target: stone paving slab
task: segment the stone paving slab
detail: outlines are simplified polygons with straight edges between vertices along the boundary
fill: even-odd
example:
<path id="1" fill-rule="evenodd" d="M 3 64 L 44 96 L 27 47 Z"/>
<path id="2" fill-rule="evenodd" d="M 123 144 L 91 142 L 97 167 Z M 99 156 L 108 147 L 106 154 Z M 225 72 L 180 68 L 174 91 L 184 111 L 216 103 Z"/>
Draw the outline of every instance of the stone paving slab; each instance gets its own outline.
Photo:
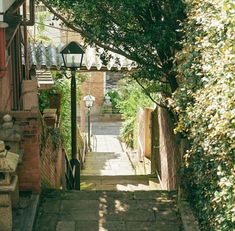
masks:
<path id="1" fill-rule="evenodd" d="M 37 209 L 39 205 L 39 195 L 37 194 L 33 194 L 30 192 L 20 192 L 19 204 L 18 205 L 16 208 L 13 208 L 13 231 L 32 231 L 33 227 L 36 217 Z M 0 229 L 1 231 L 1 226 Z"/>
<path id="2" fill-rule="evenodd" d="M 75 225 L 77 224 L 73 221 L 58 221 L 56 228 L 57 231 L 68 231 L 75 230 Z"/>
<path id="3" fill-rule="evenodd" d="M 53 231 L 106 231 L 132 231 L 136 230 L 143 231 L 161 231 L 180 231 L 181 224 L 180 221 L 176 206 L 175 198 L 172 193 L 157 191 L 128 192 L 106 191 L 48 191 L 42 195 L 41 204 L 37 221 L 35 231 L 44 231 L 48 230 Z M 52 200 L 56 205 L 51 208 Z"/>

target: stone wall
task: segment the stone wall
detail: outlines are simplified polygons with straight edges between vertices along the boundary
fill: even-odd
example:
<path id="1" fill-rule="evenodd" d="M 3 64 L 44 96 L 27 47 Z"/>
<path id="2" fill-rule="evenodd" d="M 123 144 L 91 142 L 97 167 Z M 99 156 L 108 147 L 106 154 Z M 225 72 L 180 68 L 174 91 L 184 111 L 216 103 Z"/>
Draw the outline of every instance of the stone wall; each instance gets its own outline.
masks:
<path id="1" fill-rule="evenodd" d="M 180 159 L 179 149 L 177 139 L 173 131 L 174 127 L 174 125 L 171 118 L 169 113 L 166 109 L 160 108 L 158 110 L 159 138 L 159 147 L 160 169 L 160 176 L 163 189 L 168 190 L 173 190 L 177 189 L 178 181 L 178 174 Z"/>
<path id="2" fill-rule="evenodd" d="M 139 110 L 137 117 L 137 146 L 140 159 L 143 159 L 144 156 L 150 159 L 151 157 L 151 112 L 154 110 L 151 108 L 143 108 Z"/>

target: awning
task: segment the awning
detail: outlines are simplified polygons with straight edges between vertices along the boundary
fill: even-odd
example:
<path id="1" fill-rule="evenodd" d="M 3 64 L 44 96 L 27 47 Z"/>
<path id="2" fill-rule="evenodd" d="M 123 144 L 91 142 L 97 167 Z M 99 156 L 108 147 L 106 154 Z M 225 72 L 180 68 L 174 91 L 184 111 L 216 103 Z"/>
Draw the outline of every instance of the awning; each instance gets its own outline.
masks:
<path id="1" fill-rule="evenodd" d="M 84 56 L 82 65 L 81 70 L 88 71 L 105 71 L 112 70 L 125 71 L 123 70 L 129 71 L 133 68 L 137 67 L 136 63 L 130 60 L 123 56 L 110 52 L 109 54 L 112 58 L 108 61 L 107 66 L 103 64 L 100 58 L 100 53 L 98 53 L 96 49 L 92 47 L 87 47 L 85 51 L 85 55 Z M 47 45 L 40 43 L 36 44 L 29 44 L 30 58 L 30 68 L 35 67 L 37 70 L 54 69 L 60 70 L 62 66 L 63 68 L 63 63 L 60 51 L 63 45 L 55 46 L 53 44 Z"/>

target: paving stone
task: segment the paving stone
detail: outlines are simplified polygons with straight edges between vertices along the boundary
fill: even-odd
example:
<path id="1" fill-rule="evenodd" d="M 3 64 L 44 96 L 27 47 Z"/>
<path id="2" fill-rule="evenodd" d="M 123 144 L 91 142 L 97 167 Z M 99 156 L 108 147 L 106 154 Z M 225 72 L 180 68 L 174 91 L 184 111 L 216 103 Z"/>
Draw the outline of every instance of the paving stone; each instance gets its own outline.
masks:
<path id="1" fill-rule="evenodd" d="M 76 221 L 85 220 L 90 221 L 99 220 L 99 211 L 97 210 L 90 209 L 88 210 L 83 211 L 81 210 L 77 210 L 71 211 L 61 212 L 60 217 L 61 220 L 68 221 Z"/>
<path id="2" fill-rule="evenodd" d="M 90 220 L 89 222 L 86 220 L 79 220 L 81 221 L 77 221 L 76 224 L 76 231 L 100 231 L 99 228 L 99 222 L 97 219 L 96 221 Z"/>
<path id="3" fill-rule="evenodd" d="M 133 176 L 135 172 L 127 154 L 123 152 L 122 147 L 117 137 L 119 130 L 120 124 L 113 123 L 112 127 L 110 123 L 95 123 L 93 129 L 93 134 L 96 135 L 98 147 L 96 152 L 88 153 L 86 157 L 85 168 L 81 172 L 81 188 L 87 190 L 81 191 L 70 191 L 48 190 L 42 194 L 42 202 L 37 221 L 35 231 L 135 231 L 179 231 L 180 221 L 175 204 L 176 192 L 156 191 L 149 191 L 157 188 L 158 181 L 150 176 Z M 142 163 L 140 170 L 145 173 Z"/>
<path id="4" fill-rule="evenodd" d="M 63 200 L 61 203 L 61 210 L 62 212 L 67 211 L 74 211 L 74 210 L 79 211 L 96 210 L 96 212 L 99 208 L 99 201 L 97 200 L 80 200 L 76 201 L 72 200 Z"/>
<path id="5" fill-rule="evenodd" d="M 130 221 L 126 222 L 126 230 L 129 231 L 158 231 L 159 229 L 158 230 L 158 226 L 157 224 L 153 222 L 149 222 L 135 221 Z M 168 231 L 172 231 L 174 230 L 170 230 Z"/>
<path id="6" fill-rule="evenodd" d="M 59 213 L 60 209 L 60 203 L 61 205 L 60 201 L 45 201 L 42 205 L 42 209 L 44 213 Z"/>
<path id="7" fill-rule="evenodd" d="M 155 218 L 154 211 L 144 210 L 132 210 L 125 213 L 125 217 L 124 220 L 127 221 L 153 221 L 151 222 L 155 221 Z"/>
<path id="8" fill-rule="evenodd" d="M 75 231 L 75 222 L 73 221 L 58 221 L 56 228 L 56 231 Z"/>
<path id="9" fill-rule="evenodd" d="M 98 200 L 101 195 L 102 197 L 102 192 L 98 193 L 100 192 L 92 191 L 70 191 L 63 195 L 62 200 L 75 200 L 73 201 L 82 200 L 87 200 L 85 199 L 94 200 Z"/>
<path id="10" fill-rule="evenodd" d="M 105 221 L 100 221 L 99 228 L 100 231 L 126 231 L 126 227 L 125 222 L 121 221 L 107 221 L 103 220 Z"/>
<path id="11" fill-rule="evenodd" d="M 58 218 L 58 215 L 52 214 L 48 215 L 48 214 L 41 213 L 43 214 L 40 214 L 36 225 L 36 229 L 34 230 L 39 231 L 52 231 L 56 230 L 56 226 Z"/>

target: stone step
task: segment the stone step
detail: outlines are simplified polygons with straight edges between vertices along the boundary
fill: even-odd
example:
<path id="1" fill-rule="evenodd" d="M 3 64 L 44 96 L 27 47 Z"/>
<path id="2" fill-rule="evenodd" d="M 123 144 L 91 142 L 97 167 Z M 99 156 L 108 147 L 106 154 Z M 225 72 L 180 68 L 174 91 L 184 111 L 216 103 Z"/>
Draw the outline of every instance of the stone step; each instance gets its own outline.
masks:
<path id="1" fill-rule="evenodd" d="M 36 224 L 35 231 L 105 231 L 142 231 L 146 230 L 163 231 L 179 231 L 181 224 L 180 217 L 177 210 L 175 192 L 157 191 L 142 191 L 128 192 L 106 191 L 54 191 L 56 190 L 42 193 L 41 205 L 39 210 L 38 217 Z"/>
<path id="2" fill-rule="evenodd" d="M 160 185 L 157 179 L 147 175 L 139 175 L 107 176 L 97 176 L 85 175 L 81 175 L 81 190 L 107 190 L 128 191 L 134 191 L 147 190 L 145 191 L 152 190 L 158 190 L 160 189 Z"/>
<path id="3" fill-rule="evenodd" d="M 120 175 L 135 175 L 135 170 L 131 164 L 131 163 L 128 158 L 128 157 L 125 153 L 103 152 L 91 152 L 86 155 L 85 162 L 83 168 L 81 172 L 81 175 L 101 175 L 99 176 L 108 175 L 113 175 L 111 176 Z"/>

